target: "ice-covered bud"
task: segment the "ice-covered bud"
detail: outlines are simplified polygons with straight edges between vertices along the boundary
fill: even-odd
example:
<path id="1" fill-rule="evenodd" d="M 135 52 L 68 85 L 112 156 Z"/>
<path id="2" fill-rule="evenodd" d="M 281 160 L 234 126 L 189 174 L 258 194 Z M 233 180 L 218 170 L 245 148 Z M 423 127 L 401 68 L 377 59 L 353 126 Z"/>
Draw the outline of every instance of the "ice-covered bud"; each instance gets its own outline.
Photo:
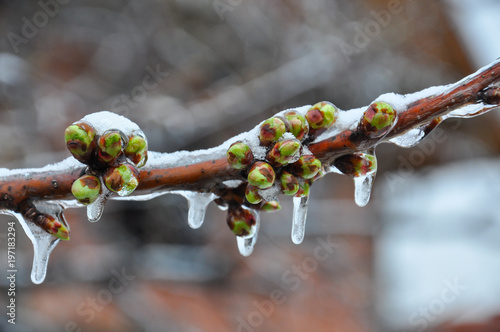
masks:
<path id="1" fill-rule="evenodd" d="M 52 235 L 62 240 L 69 240 L 69 231 L 67 227 L 58 220 L 52 216 L 47 214 L 38 214 L 35 223 L 47 232 Z"/>
<path id="2" fill-rule="evenodd" d="M 286 113 L 285 112 L 284 117 L 289 121 L 290 125 L 289 131 L 297 138 L 297 139 L 302 140 L 309 131 L 309 128 L 306 120 L 304 116 L 297 112 L 293 111 L 290 111 Z"/>
<path id="3" fill-rule="evenodd" d="M 309 124 L 310 128 L 316 131 L 322 130 L 331 127 L 336 120 L 336 116 L 338 111 L 336 107 L 330 102 L 323 101 L 316 104 L 311 107 L 306 113 L 305 117 Z"/>
<path id="4" fill-rule="evenodd" d="M 371 104 L 364 113 L 362 118 L 359 124 L 359 129 L 363 135 L 369 138 L 376 138 L 381 137 L 388 133 L 395 123 L 397 119 L 397 114 L 393 107 L 387 103 L 382 101 L 378 101 Z"/>
<path id="5" fill-rule="evenodd" d="M 139 183 L 139 172 L 137 168 L 131 164 L 125 163 L 118 166 L 113 166 L 108 168 L 103 175 L 103 179 L 106 186 L 109 190 L 116 193 L 121 196 L 126 196 L 131 194 L 137 187 Z"/>
<path id="6" fill-rule="evenodd" d="M 280 178 L 280 183 L 281 189 L 284 195 L 291 196 L 295 195 L 299 189 L 299 183 L 297 178 L 289 172 L 283 171 Z"/>
<path id="7" fill-rule="evenodd" d="M 304 197 L 309 195 L 310 191 L 310 182 L 306 180 L 300 179 L 299 180 L 299 188 L 296 194 L 294 195 L 297 197 Z"/>
<path id="8" fill-rule="evenodd" d="M 148 146 L 145 138 L 137 135 L 133 135 L 129 137 L 128 143 L 125 149 L 125 154 L 138 168 L 142 167 L 146 164 L 147 160 L 147 150 Z"/>
<path id="9" fill-rule="evenodd" d="M 360 153 L 352 153 L 354 154 L 345 155 L 338 158 L 334 161 L 334 166 L 340 171 L 344 174 L 353 177 L 365 176 L 371 174 L 377 170 L 377 161 L 375 156 L 370 154 Z"/>
<path id="10" fill-rule="evenodd" d="M 73 182 L 72 186 L 71 191 L 74 197 L 82 204 L 87 205 L 93 203 L 97 199 L 99 195 L 101 190 L 101 186 L 100 181 L 96 176 L 90 175 L 84 175 Z"/>
<path id="11" fill-rule="evenodd" d="M 261 202 L 262 200 L 262 198 L 258 192 L 259 189 L 256 187 L 251 185 L 247 185 L 245 189 L 245 197 L 247 201 L 251 204 L 257 204 Z"/>
<path id="12" fill-rule="evenodd" d="M 312 178 L 309 180 L 312 184 L 313 183 L 318 180 L 322 178 L 325 174 L 325 172 L 323 168 L 320 168 L 319 172 Z"/>
<path id="13" fill-rule="evenodd" d="M 272 165 L 277 166 L 285 165 L 297 158 L 301 148 L 301 142 L 295 139 L 287 139 L 276 143 L 267 154 L 266 158 Z"/>
<path id="14" fill-rule="evenodd" d="M 230 207 L 228 211 L 227 220 L 227 224 L 231 231 L 237 236 L 244 238 L 249 238 L 254 236 L 257 228 L 255 216 L 248 210 L 240 206 Z"/>
<path id="15" fill-rule="evenodd" d="M 99 138 L 98 143 L 98 157 L 101 162 L 108 164 L 112 164 L 118 157 L 122 152 L 122 147 L 123 141 L 120 133 L 116 131 L 111 131 L 104 134 Z"/>
<path id="16" fill-rule="evenodd" d="M 259 189 L 265 189 L 270 188 L 273 184 L 275 180 L 275 174 L 274 170 L 270 164 L 260 161 L 256 161 L 252 166 L 248 174 L 248 183 L 253 186 L 257 187 Z"/>
<path id="17" fill-rule="evenodd" d="M 250 165 L 253 161 L 253 155 L 250 147 L 246 144 L 240 141 L 239 141 L 232 144 L 227 151 L 227 158 L 228 164 L 232 167 L 236 169 L 243 169 Z"/>
<path id="18" fill-rule="evenodd" d="M 310 179 L 315 177 L 321 169 L 321 161 L 313 155 L 302 155 L 296 162 L 291 165 L 291 169 L 292 173 L 299 177 L 306 179 Z"/>
<path id="19" fill-rule="evenodd" d="M 267 201 L 269 202 L 264 202 L 261 206 L 261 210 L 265 211 L 266 212 L 273 212 L 281 210 L 281 206 L 279 202 L 277 201 Z"/>
<path id="20" fill-rule="evenodd" d="M 65 131 L 65 139 L 66 145 L 68 149 L 75 158 L 81 162 L 88 164 L 91 160 L 97 144 L 95 139 L 96 133 L 95 129 L 91 126 L 85 122 L 81 122 L 68 126 Z"/>
<path id="21" fill-rule="evenodd" d="M 268 119 L 261 124 L 260 128 L 259 137 L 261 145 L 266 146 L 270 145 L 273 142 L 279 140 L 286 131 L 286 127 L 285 122 L 281 119 L 277 117 L 273 117 Z"/>

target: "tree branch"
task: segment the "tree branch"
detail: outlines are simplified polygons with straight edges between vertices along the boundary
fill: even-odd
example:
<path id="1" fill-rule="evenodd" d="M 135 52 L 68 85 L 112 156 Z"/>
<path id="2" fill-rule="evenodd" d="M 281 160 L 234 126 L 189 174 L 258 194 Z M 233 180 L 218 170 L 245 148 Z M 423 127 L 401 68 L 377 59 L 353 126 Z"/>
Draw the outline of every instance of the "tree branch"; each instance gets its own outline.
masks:
<path id="1" fill-rule="evenodd" d="M 308 144 L 309 150 L 326 165 L 331 165 L 337 157 L 353 152 L 364 151 L 420 126 L 426 126 L 428 133 L 441 122 L 442 118 L 456 110 L 469 106 L 472 111 L 467 113 L 464 117 L 479 115 L 499 106 L 500 98 L 500 88 L 497 84 L 500 79 L 500 61 L 497 60 L 473 74 L 452 85 L 428 89 L 421 92 L 404 96 L 393 94 L 382 95 L 377 100 L 388 98 L 396 104 L 398 119 L 390 132 L 383 138 L 369 138 L 362 136 L 356 127 L 340 131 L 330 130 L 322 134 Z M 180 152 L 176 158 L 168 154 L 150 153 L 150 158 L 146 166 L 141 169 L 139 188 L 131 195 L 139 195 L 170 190 L 190 190 L 204 192 L 216 192 L 220 194 L 223 187 L 221 183 L 230 180 L 245 180 L 240 171 L 229 166 L 226 159 L 227 145 L 208 150 L 203 153 L 197 152 Z M 69 157 L 56 168 L 47 167 L 38 169 L 6 170 L 0 173 L 0 208 L 16 212 L 20 211 L 20 204 L 26 200 L 69 200 L 74 199 L 71 193 L 71 185 L 82 173 L 86 166 Z M 172 162 L 172 158 L 187 159 L 186 163 Z M 194 155 L 198 160 L 194 163 L 188 159 Z M 165 156 L 170 156 L 169 161 L 165 162 Z M 347 111 L 354 112 L 362 109 Z"/>

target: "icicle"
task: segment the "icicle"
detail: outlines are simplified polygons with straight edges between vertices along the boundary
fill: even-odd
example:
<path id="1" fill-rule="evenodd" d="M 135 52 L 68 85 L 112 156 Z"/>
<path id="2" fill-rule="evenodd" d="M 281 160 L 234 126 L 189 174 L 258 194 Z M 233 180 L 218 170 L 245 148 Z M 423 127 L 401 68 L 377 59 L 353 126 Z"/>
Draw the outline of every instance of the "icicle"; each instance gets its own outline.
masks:
<path id="1" fill-rule="evenodd" d="M 260 226 L 260 216 L 259 212 L 251 209 L 247 209 L 254 215 L 256 223 L 255 235 L 253 237 L 249 237 L 245 238 L 237 236 L 236 238 L 239 251 L 242 256 L 247 257 L 251 255 L 254 249 L 255 243 L 257 242 L 258 234 Z"/>
<path id="2" fill-rule="evenodd" d="M 176 191 L 172 193 L 179 194 L 186 198 L 188 202 L 188 225 L 193 229 L 197 229 L 201 227 L 204 221 L 206 211 L 208 204 L 212 201 L 218 197 L 214 193 L 203 193 L 188 191 Z"/>
<path id="3" fill-rule="evenodd" d="M 100 195 L 93 203 L 87 206 L 87 217 L 90 222 L 97 222 L 101 217 L 103 213 L 105 205 L 111 193 L 110 192 L 104 185 L 101 190 L 103 191 Z"/>
<path id="4" fill-rule="evenodd" d="M 376 173 L 373 173 L 366 176 L 362 176 L 353 178 L 354 182 L 355 190 L 355 202 L 358 206 L 362 207 L 368 204 L 370 199 L 373 182 L 375 177 Z"/>
<path id="5" fill-rule="evenodd" d="M 295 244 L 299 244 L 303 241 L 305 232 L 305 227 L 307 214 L 309 195 L 302 197 L 293 197 L 293 214 L 292 235 L 291 233 L 292 240 Z"/>
<path id="6" fill-rule="evenodd" d="M 52 251 L 60 241 L 59 239 L 49 234 L 31 221 L 26 221 L 21 214 L 9 211 L 0 211 L 0 213 L 10 215 L 16 218 L 23 228 L 26 234 L 33 244 L 34 252 L 31 279 L 33 283 L 38 284 L 42 283 L 44 281 L 46 274 L 48 261 Z M 69 228 L 62 214 L 63 210 L 61 205 L 34 202 L 35 206 L 40 212 L 49 214 L 55 217 L 68 228 Z"/>

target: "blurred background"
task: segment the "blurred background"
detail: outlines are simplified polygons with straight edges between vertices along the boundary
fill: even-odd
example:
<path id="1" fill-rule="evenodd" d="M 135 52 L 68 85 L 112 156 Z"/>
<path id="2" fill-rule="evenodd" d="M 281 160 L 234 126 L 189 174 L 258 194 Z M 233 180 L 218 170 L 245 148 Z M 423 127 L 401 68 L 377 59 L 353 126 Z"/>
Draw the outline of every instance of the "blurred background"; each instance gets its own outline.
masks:
<path id="1" fill-rule="evenodd" d="M 291 201 L 283 198 L 281 212 L 263 215 L 258 244 L 249 258 L 240 257 L 235 240 L 225 224 L 225 213 L 210 204 L 204 226 L 192 231 L 187 224 L 187 204 L 181 196 L 168 195 L 145 202 L 109 202 L 99 223 L 88 224 L 84 208 L 65 211 L 71 227 L 71 242 L 60 243 L 52 254 L 45 283 L 35 286 L 30 280 L 32 245 L 17 225 L 17 325 L 7 324 L 7 267 L 0 270 L 0 331 L 245 331 L 500 331 L 500 219 L 497 206 L 500 189 L 500 116 L 493 112 L 472 120 L 448 120 L 421 144 L 409 150 L 386 144 L 378 147 L 379 170 L 370 204 L 362 209 L 354 205 L 352 180 L 332 174 L 313 185 L 305 240 L 300 246 L 291 243 Z M 500 0 L 403 1 L 279 0 L 187 0 L 91 1 L 43 0 L 37 2 L 0 0 L 0 168 L 39 167 L 68 157 L 62 136 L 66 126 L 89 113 L 105 109 L 127 116 L 139 124 L 148 137 L 150 150 L 166 152 L 213 147 L 284 109 L 328 99 L 344 110 L 364 106 L 384 92 L 410 93 L 430 86 L 454 82 L 496 59 L 500 54 L 498 23 Z M 7 266 L 7 216 L 0 216 L 0 266 Z"/>

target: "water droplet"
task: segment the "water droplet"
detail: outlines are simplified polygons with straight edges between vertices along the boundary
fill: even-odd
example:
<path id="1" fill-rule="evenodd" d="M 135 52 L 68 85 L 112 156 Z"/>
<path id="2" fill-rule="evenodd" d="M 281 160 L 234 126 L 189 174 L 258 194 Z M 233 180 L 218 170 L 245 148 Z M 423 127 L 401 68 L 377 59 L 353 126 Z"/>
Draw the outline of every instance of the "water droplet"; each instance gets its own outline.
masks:
<path id="1" fill-rule="evenodd" d="M 248 238 L 236 237 L 239 251 L 242 256 L 247 257 L 252 254 L 256 242 L 258 237 L 258 234 L 260 226 L 260 215 L 258 211 L 250 209 L 247 209 L 254 215 L 256 223 L 255 235 L 252 237 Z M 245 207 L 242 208 L 246 209 Z"/>
<path id="2" fill-rule="evenodd" d="M 373 182 L 376 174 L 375 172 L 366 176 L 362 176 L 353 178 L 354 182 L 355 190 L 355 202 L 358 206 L 362 207 L 368 204 L 370 199 Z"/>
<path id="3" fill-rule="evenodd" d="M 193 229 L 197 229 L 202 226 L 204 220 L 207 207 L 210 202 L 211 202 L 218 197 L 212 193 L 203 193 L 188 191 L 176 191 L 172 193 L 179 194 L 186 198 L 188 202 L 188 225 Z"/>
<path id="4" fill-rule="evenodd" d="M 309 196 L 302 197 L 293 197 L 293 214 L 292 235 L 291 233 L 292 240 L 295 244 L 299 244 L 303 241 L 305 233 L 305 227 L 307 215 L 308 204 Z"/>

